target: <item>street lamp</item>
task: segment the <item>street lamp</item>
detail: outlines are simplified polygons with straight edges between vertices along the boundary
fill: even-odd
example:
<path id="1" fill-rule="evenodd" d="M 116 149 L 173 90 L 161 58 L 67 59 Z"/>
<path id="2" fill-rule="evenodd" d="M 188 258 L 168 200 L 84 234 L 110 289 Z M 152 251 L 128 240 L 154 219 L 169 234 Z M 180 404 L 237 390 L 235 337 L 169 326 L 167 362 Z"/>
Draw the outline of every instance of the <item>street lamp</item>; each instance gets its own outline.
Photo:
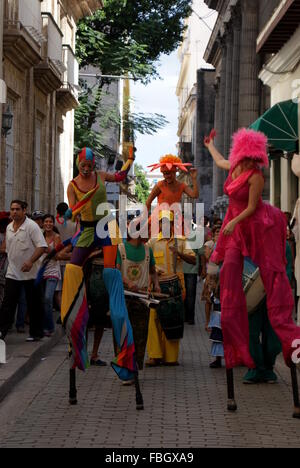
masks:
<path id="1" fill-rule="evenodd" d="M 7 136 L 10 132 L 12 128 L 13 122 L 13 114 L 11 111 L 9 105 L 6 110 L 2 114 L 2 135 L 6 138 Z"/>

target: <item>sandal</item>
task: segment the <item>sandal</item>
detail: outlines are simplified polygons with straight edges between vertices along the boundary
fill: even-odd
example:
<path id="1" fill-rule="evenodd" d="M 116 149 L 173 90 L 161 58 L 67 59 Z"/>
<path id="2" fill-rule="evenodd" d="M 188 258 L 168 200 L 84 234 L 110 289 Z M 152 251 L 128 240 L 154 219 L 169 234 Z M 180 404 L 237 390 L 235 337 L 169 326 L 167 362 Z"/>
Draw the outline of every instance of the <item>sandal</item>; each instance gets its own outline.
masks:
<path id="1" fill-rule="evenodd" d="M 102 367 L 107 366 L 107 364 L 104 360 L 103 362 L 101 359 L 94 360 L 96 359 L 91 359 L 90 361 L 90 365 L 93 366 Z"/>
<path id="2" fill-rule="evenodd" d="M 145 366 L 148 367 L 156 367 L 160 365 L 160 360 L 158 359 L 150 358 L 145 362 Z"/>

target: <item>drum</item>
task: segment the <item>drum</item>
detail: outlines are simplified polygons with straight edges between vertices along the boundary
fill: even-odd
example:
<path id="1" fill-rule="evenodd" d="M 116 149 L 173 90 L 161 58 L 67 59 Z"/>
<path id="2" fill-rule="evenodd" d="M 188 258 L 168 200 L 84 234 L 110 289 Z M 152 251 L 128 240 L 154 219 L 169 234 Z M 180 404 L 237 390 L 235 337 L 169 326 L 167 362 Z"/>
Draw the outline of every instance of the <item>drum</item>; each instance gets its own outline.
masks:
<path id="1" fill-rule="evenodd" d="M 161 292 L 170 296 L 168 299 L 161 300 L 157 308 L 157 314 L 161 324 L 161 326 L 168 340 L 177 340 L 183 338 L 184 326 L 184 308 L 181 285 L 177 275 L 161 277 L 159 281 Z"/>
<path id="2" fill-rule="evenodd" d="M 243 282 L 243 286 L 246 298 L 247 308 L 249 314 L 251 314 L 256 311 L 256 310 L 261 303 L 265 297 L 266 293 L 258 267 L 252 262 L 250 258 L 246 257 L 244 260 L 244 268 L 242 278 Z"/>
<path id="3" fill-rule="evenodd" d="M 109 296 L 104 284 L 103 277 L 104 262 L 102 258 L 96 258 L 87 262 L 84 268 L 87 298 L 89 310 L 89 327 L 96 326 L 102 326 L 106 328 L 111 328 L 111 324 L 109 316 Z"/>
<path id="4" fill-rule="evenodd" d="M 148 306 L 140 301 L 138 298 L 130 297 L 126 297 L 126 304 L 128 312 L 129 319 L 132 326 L 134 342 L 135 346 L 136 359 L 139 370 L 142 370 L 144 366 L 144 360 L 145 356 L 148 333 L 149 319 L 150 311 Z"/>

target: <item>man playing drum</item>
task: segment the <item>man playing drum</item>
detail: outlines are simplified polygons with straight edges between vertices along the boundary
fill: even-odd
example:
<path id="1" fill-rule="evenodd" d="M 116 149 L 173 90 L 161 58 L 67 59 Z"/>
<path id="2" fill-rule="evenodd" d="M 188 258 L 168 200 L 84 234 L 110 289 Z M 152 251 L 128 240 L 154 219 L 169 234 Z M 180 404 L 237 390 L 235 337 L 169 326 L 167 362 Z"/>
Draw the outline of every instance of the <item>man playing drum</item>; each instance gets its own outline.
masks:
<path id="1" fill-rule="evenodd" d="M 152 283 L 155 292 L 160 292 L 160 288 L 157 273 L 155 269 L 155 262 L 152 249 L 147 245 L 144 244 L 140 236 L 136 238 L 131 238 L 128 231 L 128 239 L 125 243 L 118 246 L 117 261 L 116 260 L 117 268 L 121 271 L 125 289 L 134 293 L 147 293 L 149 289 L 152 289 Z M 136 352 L 136 357 L 139 370 L 143 369 L 144 365 L 144 359 L 147 341 L 149 318 L 149 307 L 137 297 L 131 296 L 127 296 L 126 301 L 129 317 L 133 330 L 133 334 Z"/>
<path id="2" fill-rule="evenodd" d="M 159 233 L 157 237 L 150 240 L 149 245 L 153 250 L 156 265 L 156 269 L 160 276 L 159 280 L 161 284 L 168 281 L 172 289 L 176 289 L 179 293 L 181 306 L 183 311 L 183 302 L 185 295 L 184 277 L 182 267 L 183 261 L 192 264 L 196 264 L 196 257 L 194 251 L 189 248 L 187 241 L 185 237 L 174 237 L 174 213 L 171 211 L 161 211 L 159 215 Z M 155 366 L 160 364 L 161 362 L 166 365 L 178 365 L 179 346 L 180 340 L 175 338 L 167 339 L 165 332 L 163 330 L 156 311 L 151 309 L 150 316 L 147 347 L 149 359 L 146 363 L 147 366 Z M 181 319 L 184 321 L 184 312 Z M 171 294 L 175 296 L 177 293 Z"/>

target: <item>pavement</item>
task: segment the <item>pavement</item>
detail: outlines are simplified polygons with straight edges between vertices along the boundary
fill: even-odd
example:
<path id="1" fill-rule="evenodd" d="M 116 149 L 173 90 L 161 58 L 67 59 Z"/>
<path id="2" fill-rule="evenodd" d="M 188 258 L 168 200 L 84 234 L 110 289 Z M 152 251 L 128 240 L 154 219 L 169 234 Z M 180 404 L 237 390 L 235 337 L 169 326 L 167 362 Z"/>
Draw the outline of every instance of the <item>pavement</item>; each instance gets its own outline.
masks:
<path id="1" fill-rule="evenodd" d="M 19 382 L 31 372 L 38 363 L 40 363 L 59 342 L 64 335 L 64 331 L 62 327 L 57 324 L 55 332 L 51 337 L 45 337 L 41 340 L 37 342 L 26 342 L 26 339 L 29 335 L 28 326 L 25 327 L 25 334 L 18 334 L 14 328 L 9 332 L 5 339 L 6 345 L 6 364 L 0 364 L 0 402 L 8 395 Z"/>
<path id="2" fill-rule="evenodd" d="M 281 356 L 277 358 L 276 369 L 279 383 L 275 384 L 243 385 L 242 379 L 246 369 L 241 367 L 234 370 L 236 397 L 238 408 L 236 413 L 227 412 L 226 372 L 224 368 L 213 370 L 209 368 L 211 343 L 204 327 L 204 308 L 200 300 L 199 283 L 195 326 L 186 326 L 184 339 L 182 340 L 179 360 L 181 365 L 175 368 L 161 367 L 144 369 L 140 374 L 141 387 L 145 405 L 144 411 L 136 411 L 134 388 L 122 386 L 110 366 L 99 368 L 91 368 L 85 373 L 78 373 L 78 405 L 72 408 L 68 401 L 68 375 L 69 367 L 66 342 L 61 327 L 57 328 L 55 335 L 38 343 L 25 343 L 26 335 L 9 335 L 7 340 L 8 352 L 8 363 L 0 368 L 0 391 L 1 399 L 6 394 L 6 398 L 0 406 L 0 410 L 8 412 L 26 400 L 26 408 L 8 425 L 4 426 L 0 439 L 0 447 L 36 448 L 41 447 L 145 448 L 252 447 L 300 447 L 300 421 L 292 418 L 293 406 L 290 373 Z M 101 358 L 109 362 L 113 354 L 111 331 L 107 330 L 104 334 L 100 349 Z M 89 349 L 92 344 L 92 332 L 89 341 Z"/>

